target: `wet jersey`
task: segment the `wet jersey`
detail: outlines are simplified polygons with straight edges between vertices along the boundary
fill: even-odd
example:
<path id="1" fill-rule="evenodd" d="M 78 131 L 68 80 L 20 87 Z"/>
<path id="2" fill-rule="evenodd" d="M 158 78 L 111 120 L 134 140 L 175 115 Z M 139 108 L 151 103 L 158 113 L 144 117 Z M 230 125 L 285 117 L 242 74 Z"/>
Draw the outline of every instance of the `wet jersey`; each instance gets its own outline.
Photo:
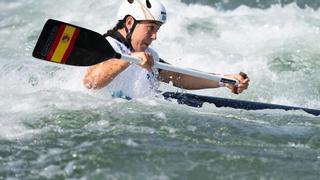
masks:
<path id="1" fill-rule="evenodd" d="M 152 72 L 150 72 L 136 64 L 132 64 L 122 72 L 113 80 L 106 87 L 107 90 L 113 93 L 114 96 L 124 96 L 132 98 L 138 97 L 142 97 L 154 92 L 159 86 L 158 77 L 158 69 L 153 68 Z M 128 48 L 122 43 L 112 37 L 108 36 L 106 38 L 116 52 L 123 54 L 129 55 L 131 52 L 129 48 Z M 159 61 L 159 57 L 157 53 L 153 49 L 149 48 L 145 51 L 149 53 L 153 56 L 154 61 Z"/>

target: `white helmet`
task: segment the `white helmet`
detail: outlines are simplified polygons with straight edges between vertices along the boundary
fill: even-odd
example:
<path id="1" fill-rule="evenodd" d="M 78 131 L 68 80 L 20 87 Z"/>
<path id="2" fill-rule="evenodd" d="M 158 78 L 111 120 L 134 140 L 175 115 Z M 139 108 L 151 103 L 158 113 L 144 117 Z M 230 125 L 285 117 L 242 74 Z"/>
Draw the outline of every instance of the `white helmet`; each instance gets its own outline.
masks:
<path id="1" fill-rule="evenodd" d="M 157 21 L 163 23 L 167 22 L 166 21 L 166 10 L 162 3 L 158 0 L 124 0 L 119 9 L 118 14 L 118 20 L 122 20 L 128 15 L 132 16 L 134 18 L 138 21 L 143 20 L 148 20 Z"/>

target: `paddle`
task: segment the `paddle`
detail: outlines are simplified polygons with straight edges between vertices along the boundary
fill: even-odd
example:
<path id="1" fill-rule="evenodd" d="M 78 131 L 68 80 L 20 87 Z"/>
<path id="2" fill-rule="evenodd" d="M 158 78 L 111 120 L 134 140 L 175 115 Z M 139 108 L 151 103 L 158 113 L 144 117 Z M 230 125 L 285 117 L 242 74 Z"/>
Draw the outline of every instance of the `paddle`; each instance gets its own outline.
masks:
<path id="1" fill-rule="evenodd" d="M 138 64 L 141 63 L 139 59 L 134 57 L 122 54 L 116 52 L 105 38 L 100 34 L 91 30 L 63 22 L 51 19 L 49 19 L 45 24 L 33 52 L 33 57 L 57 63 L 78 66 L 91 66 L 113 58 L 121 59 Z M 177 67 L 167 64 L 158 62 L 154 62 L 154 66 L 157 68 L 170 71 L 186 74 L 197 77 L 211 80 L 236 85 L 239 83 L 237 80 L 207 73 L 190 69 Z"/>

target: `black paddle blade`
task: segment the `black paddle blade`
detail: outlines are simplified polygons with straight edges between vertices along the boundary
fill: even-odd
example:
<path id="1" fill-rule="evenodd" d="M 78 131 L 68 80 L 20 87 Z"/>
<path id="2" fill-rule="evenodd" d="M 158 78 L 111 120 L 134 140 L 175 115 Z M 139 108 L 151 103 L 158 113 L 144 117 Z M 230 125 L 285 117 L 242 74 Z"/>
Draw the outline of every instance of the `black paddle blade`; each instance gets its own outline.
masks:
<path id="1" fill-rule="evenodd" d="M 88 66 L 92 65 L 97 64 L 111 58 L 116 58 L 117 54 L 107 40 L 100 34 L 96 32 L 90 30 L 66 23 L 57 20 L 49 19 L 46 23 L 41 33 L 37 43 L 33 52 L 33 57 L 48 61 L 53 62 L 70 65 L 79 66 Z"/>
<path id="2" fill-rule="evenodd" d="M 213 104 L 217 107 L 227 107 L 236 109 L 251 110 L 275 109 L 280 109 L 288 111 L 289 110 L 302 110 L 308 113 L 316 116 L 320 116 L 320 110 L 316 109 L 310 109 L 306 108 L 289 106 L 274 104 L 263 103 L 250 101 L 247 101 L 231 99 L 215 97 L 204 96 L 186 93 L 166 92 L 162 94 L 166 99 L 172 98 L 170 99 L 177 99 L 177 100 L 179 104 L 183 104 L 194 107 L 202 107 L 204 103 L 208 103 Z"/>

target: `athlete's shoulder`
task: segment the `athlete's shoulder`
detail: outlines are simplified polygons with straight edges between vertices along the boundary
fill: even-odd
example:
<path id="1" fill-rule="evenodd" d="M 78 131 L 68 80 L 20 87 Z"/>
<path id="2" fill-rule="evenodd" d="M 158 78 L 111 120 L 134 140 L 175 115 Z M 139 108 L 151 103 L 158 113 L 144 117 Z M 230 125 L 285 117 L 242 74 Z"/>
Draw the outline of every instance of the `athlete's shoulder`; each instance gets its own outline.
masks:
<path id="1" fill-rule="evenodd" d="M 116 52 L 126 54 L 130 54 L 130 50 L 121 42 L 114 38 L 109 36 L 106 37 L 106 38 L 110 44 Z"/>

